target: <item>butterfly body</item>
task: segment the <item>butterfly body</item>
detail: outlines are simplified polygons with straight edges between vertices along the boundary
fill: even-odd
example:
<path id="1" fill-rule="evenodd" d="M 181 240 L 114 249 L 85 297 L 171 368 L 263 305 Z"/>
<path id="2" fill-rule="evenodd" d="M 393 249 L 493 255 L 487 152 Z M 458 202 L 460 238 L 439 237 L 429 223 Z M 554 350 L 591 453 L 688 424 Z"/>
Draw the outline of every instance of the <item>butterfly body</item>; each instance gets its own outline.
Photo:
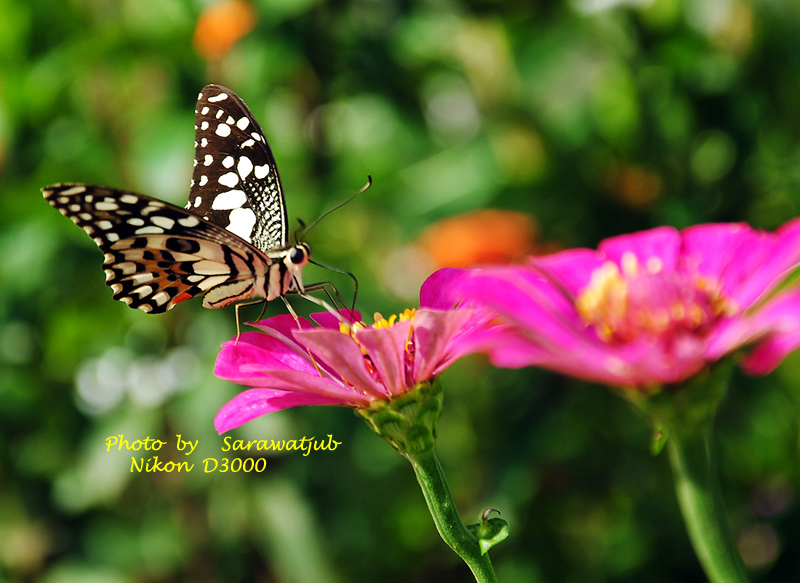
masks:
<path id="1" fill-rule="evenodd" d="M 301 270 L 310 260 L 311 251 L 308 244 L 288 245 L 288 225 L 284 199 L 275 161 L 260 127 L 243 101 L 230 90 L 217 85 L 209 85 L 199 94 L 196 115 L 195 163 L 189 202 L 185 209 L 145 195 L 103 187 L 80 184 L 59 184 L 43 189 L 44 198 L 54 207 L 86 231 L 105 254 L 104 270 L 115 299 L 149 313 L 165 312 L 181 302 L 199 295 L 204 295 L 203 307 L 218 308 L 250 298 L 264 298 L 269 301 L 288 293 L 304 293 Z"/>

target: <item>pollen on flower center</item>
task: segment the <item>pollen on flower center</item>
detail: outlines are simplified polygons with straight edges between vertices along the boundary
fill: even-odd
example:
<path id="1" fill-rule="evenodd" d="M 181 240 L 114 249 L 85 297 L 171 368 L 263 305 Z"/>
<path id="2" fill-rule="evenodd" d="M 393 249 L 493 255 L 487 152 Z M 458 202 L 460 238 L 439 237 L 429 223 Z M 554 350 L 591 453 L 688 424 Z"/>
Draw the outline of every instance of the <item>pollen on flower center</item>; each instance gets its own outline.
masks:
<path id="1" fill-rule="evenodd" d="M 391 315 L 388 319 L 376 312 L 374 316 L 375 323 L 369 326 L 360 322 L 350 323 L 340 323 L 340 331 L 353 339 L 361 349 L 367 371 L 378 381 L 382 380 L 369 352 L 359 339 L 359 333 L 368 329 L 381 330 L 387 331 L 396 325 L 405 322 L 410 322 L 411 324 L 403 341 L 403 352 L 404 356 L 403 369 L 404 380 L 407 386 L 412 386 L 415 354 L 415 349 L 413 331 L 413 323 L 416 313 L 416 309 L 407 309 L 398 315 Z"/>
<path id="2" fill-rule="evenodd" d="M 577 298 L 576 307 L 584 322 L 594 327 L 601 338 L 609 342 L 628 342 L 643 338 L 666 339 L 682 334 L 702 335 L 733 306 L 720 295 L 718 287 L 697 274 L 673 270 L 664 270 L 660 258 L 650 258 L 643 267 L 632 253 L 626 253 L 621 259 L 622 271 L 615 262 L 608 261 L 593 272 L 589 284 Z"/>
<path id="3" fill-rule="evenodd" d="M 358 331 L 365 329 L 369 327 L 377 329 L 383 329 L 390 328 L 397 323 L 413 320 L 416 314 L 416 308 L 405 309 L 402 313 L 391 315 L 388 319 L 383 317 L 379 312 L 374 313 L 374 324 L 368 326 L 360 322 L 350 323 L 340 323 L 339 327 L 341 332 L 354 337 Z"/>

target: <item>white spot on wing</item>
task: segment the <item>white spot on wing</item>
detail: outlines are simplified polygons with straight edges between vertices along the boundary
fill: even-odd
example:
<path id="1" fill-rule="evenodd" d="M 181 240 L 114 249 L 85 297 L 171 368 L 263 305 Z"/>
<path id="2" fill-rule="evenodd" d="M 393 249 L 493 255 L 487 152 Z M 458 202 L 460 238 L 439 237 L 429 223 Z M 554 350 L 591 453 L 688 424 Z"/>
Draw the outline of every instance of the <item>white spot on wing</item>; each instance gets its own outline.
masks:
<path id="1" fill-rule="evenodd" d="M 239 160 L 237 166 L 237 170 L 242 179 L 246 179 L 253 170 L 253 165 L 249 158 L 243 155 Z"/>
<path id="2" fill-rule="evenodd" d="M 239 178 L 236 172 L 228 172 L 218 178 L 218 182 L 224 186 L 232 188 L 238 184 Z"/>
<path id="3" fill-rule="evenodd" d="M 125 204 L 135 204 L 139 201 L 138 197 L 132 194 L 125 194 L 120 197 L 119 201 Z"/>
<path id="4" fill-rule="evenodd" d="M 242 117 L 236 122 L 236 126 L 241 130 L 244 131 L 248 126 L 250 122 L 248 118 L 246 117 Z"/>
<path id="5" fill-rule="evenodd" d="M 210 97 L 209 96 L 208 101 L 213 103 L 216 102 L 222 101 L 228 98 L 228 94 L 223 92 L 215 96 Z"/>
<path id="6" fill-rule="evenodd" d="M 215 133 L 221 137 L 227 137 L 231 134 L 231 129 L 229 125 L 224 123 L 220 123 L 216 128 Z"/>
<path id="7" fill-rule="evenodd" d="M 210 166 L 213 162 L 213 156 L 209 154 L 204 155 L 204 160 L 203 162 L 204 166 Z"/>
<path id="8" fill-rule="evenodd" d="M 151 219 L 153 224 L 168 230 L 173 228 L 175 223 L 173 219 L 167 217 L 161 216 L 155 216 Z"/>
<path id="9" fill-rule="evenodd" d="M 209 109 L 209 107 L 208 106 L 204 106 L 201 111 L 200 113 L 203 115 L 205 115 L 208 113 Z"/>
<path id="10" fill-rule="evenodd" d="M 193 216 L 189 216 L 191 217 L 187 217 L 177 220 L 183 227 L 191 228 L 196 226 L 200 223 L 199 219 Z"/>
<path id="11" fill-rule="evenodd" d="M 202 201 L 202 197 L 198 195 L 195 199 L 194 204 L 195 207 L 199 207 Z"/>
<path id="12" fill-rule="evenodd" d="M 237 209 L 246 203 L 247 200 L 246 195 L 242 190 L 232 190 L 218 194 L 212 204 L 212 209 L 217 210 Z"/>
<path id="13" fill-rule="evenodd" d="M 230 156 L 227 156 L 223 159 L 222 164 L 225 168 L 230 168 L 234 165 L 234 160 L 233 156 L 228 155 Z"/>
<path id="14" fill-rule="evenodd" d="M 209 122 L 205 120 L 203 121 L 202 121 L 200 126 L 201 130 L 207 130 L 209 126 Z"/>
<path id="15" fill-rule="evenodd" d="M 67 196 L 81 193 L 86 191 L 86 187 L 81 185 L 79 185 L 70 188 L 61 192 L 62 195 L 67 195 Z M 87 200 L 89 200 L 88 197 Z"/>
<path id="16" fill-rule="evenodd" d="M 137 273 L 131 276 L 130 279 L 134 285 L 139 285 L 144 284 L 151 281 L 156 278 L 152 273 L 148 272 L 143 273 Z"/>
<path id="17" fill-rule="evenodd" d="M 135 235 L 156 234 L 163 234 L 164 231 L 165 230 L 157 226 L 152 225 L 148 225 L 140 228 L 135 231 Z"/>
<path id="18" fill-rule="evenodd" d="M 252 241 L 250 237 L 256 222 L 256 217 L 252 209 L 246 208 L 237 208 L 232 210 L 229 217 L 230 223 L 227 229 L 237 235 L 249 242 Z"/>
<path id="19" fill-rule="evenodd" d="M 270 168 L 269 164 L 265 164 L 263 165 L 254 167 L 254 173 L 256 178 L 260 180 L 264 178 L 269 174 Z"/>
<path id="20" fill-rule="evenodd" d="M 151 294 L 153 291 L 153 287 L 149 285 L 144 285 L 135 289 L 130 293 L 137 294 L 141 298 Z"/>
<path id="21" fill-rule="evenodd" d="M 165 291 L 161 291 L 152 296 L 152 300 L 158 304 L 159 306 L 165 304 L 169 299 L 169 295 Z"/>
<path id="22" fill-rule="evenodd" d="M 95 208 L 100 211 L 109 211 L 118 210 L 119 206 L 116 202 L 99 202 L 95 204 Z"/>
<path id="23" fill-rule="evenodd" d="M 199 186 L 205 186 L 208 182 L 208 177 L 204 175 L 200 177 Z"/>

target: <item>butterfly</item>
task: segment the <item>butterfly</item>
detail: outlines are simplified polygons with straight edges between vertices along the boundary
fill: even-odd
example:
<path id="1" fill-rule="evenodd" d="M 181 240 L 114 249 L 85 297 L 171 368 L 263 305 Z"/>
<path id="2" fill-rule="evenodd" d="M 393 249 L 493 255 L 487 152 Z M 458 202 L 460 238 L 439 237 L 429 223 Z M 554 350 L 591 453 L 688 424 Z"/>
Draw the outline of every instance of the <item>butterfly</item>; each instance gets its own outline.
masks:
<path id="1" fill-rule="evenodd" d="M 57 184 L 43 189 L 43 197 L 55 208 L 85 230 L 105 255 L 104 270 L 115 299 L 148 313 L 162 313 L 195 296 L 204 295 L 203 307 L 220 308 L 242 300 L 263 298 L 269 301 L 289 293 L 305 293 L 301 272 L 311 257 L 311 247 L 303 241 L 290 246 L 285 201 L 276 163 L 261 127 L 242 99 L 229 89 L 213 84 L 205 86 L 198 97 L 195 115 L 195 160 L 188 205 L 184 208 L 141 194 L 87 184 Z"/>

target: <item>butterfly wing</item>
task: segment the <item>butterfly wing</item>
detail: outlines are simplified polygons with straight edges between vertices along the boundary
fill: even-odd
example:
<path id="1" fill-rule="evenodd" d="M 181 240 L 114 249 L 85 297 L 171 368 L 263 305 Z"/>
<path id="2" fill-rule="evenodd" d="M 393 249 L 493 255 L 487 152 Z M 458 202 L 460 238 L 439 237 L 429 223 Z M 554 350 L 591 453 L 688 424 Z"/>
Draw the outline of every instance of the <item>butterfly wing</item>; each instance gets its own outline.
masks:
<path id="1" fill-rule="evenodd" d="M 218 85 L 207 85 L 198 96 L 195 125 L 196 137 L 194 169 L 189 202 L 186 208 L 215 224 L 234 233 L 264 252 L 288 247 L 288 223 L 284 198 L 275 160 L 261 128 L 246 104 L 231 90 Z"/>
<path id="2" fill-rule="evenodd" d="M 184 300 L 211 291 L 204 300 L 204 307 L 222 307 L 238 300 L 264 294 L 263 283 L 257 288 L 272 261 L 257 249 L 234 234 L 182 208 L 144 195 L 108 188 L 77 184 L 60 184 L 43 189 L 44 198 L 55 208 L 85 230 L 105 254 L 104 270 L 115 299 L 150 313 L 165 312 Z"/>

